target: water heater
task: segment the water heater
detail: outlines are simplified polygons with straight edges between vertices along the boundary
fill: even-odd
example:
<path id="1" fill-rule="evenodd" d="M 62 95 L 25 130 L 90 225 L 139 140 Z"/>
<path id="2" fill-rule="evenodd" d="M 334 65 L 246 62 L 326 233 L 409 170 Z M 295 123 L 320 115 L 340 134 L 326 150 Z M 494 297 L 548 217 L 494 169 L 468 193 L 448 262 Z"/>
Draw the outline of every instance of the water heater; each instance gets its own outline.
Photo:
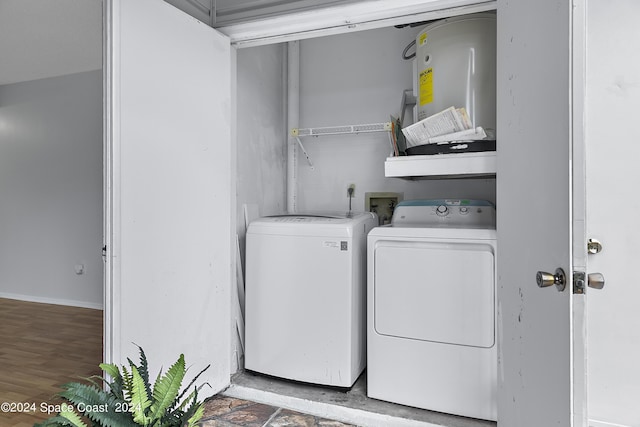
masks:
<path id="1" fill-rule="evenodd" d="M 481 13 L 443 19 L 427 25 L 418 35 L 416 40 L 417 90 L 417 117 L 421 120 L 452 106 L 465 108 L 474 127 L 483 126 L 489 138 L 495 139 L 496 107 L 496 15 L 492 13 Z"/>

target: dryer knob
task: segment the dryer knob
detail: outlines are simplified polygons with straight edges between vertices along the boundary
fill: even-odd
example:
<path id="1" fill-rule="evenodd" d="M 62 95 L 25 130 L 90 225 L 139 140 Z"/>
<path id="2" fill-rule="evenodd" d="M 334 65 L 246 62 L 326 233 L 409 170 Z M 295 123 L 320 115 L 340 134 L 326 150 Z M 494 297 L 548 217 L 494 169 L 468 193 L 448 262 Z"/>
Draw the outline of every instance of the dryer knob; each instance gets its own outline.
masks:
<path id="1" fill-rule="evenodd" d="M 448 214 L 449 210 L 449 208 L 445 205 L 439 205 L 436 209 L 436 211 L 437 215 L 441 216 L 445 216 Z"/>

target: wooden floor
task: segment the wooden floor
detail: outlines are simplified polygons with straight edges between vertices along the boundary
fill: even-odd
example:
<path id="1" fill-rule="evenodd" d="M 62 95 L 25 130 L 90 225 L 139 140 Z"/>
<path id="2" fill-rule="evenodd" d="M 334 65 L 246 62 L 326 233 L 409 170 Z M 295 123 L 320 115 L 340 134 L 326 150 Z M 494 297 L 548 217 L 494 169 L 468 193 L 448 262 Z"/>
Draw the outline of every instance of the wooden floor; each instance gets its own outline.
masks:
<path id="1" fill-rule="evenodd" d="M 26 403 L 35 406 L 37 411 L 25 413 L 13 413 L 0 410 L 0 426 L 11 426 L 15 427 L 30 426 L 53 415 L 41 412 L 42 404 L 53 404 L 62 402 L 53 396 L 60 391 L 59 385 L 93 375 L 102 375 L 98 365 L 102 360 L 102 310 L 98 310 L 18 301 L 0 298 L 0 404 L 7 403 L 17 405 Z"/>

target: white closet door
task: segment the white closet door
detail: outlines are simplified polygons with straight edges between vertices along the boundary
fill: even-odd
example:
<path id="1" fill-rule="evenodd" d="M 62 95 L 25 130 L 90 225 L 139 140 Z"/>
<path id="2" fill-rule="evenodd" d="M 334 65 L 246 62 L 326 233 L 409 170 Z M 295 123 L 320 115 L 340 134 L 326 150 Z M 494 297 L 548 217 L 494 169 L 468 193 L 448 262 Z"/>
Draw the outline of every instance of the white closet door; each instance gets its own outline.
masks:
<path id="1" fill-rule="evenodd" d="M 499 337 L 498 394 L 498 423 L 499 427 L 581 426 L 583 421 L 573 416 L 574 379 L 579 383 L 585 380 L 573 376 L 573 345 L 584 347 L 583 339 L 573 335 L 572 310 L 574 297 L 572 293 L 572 209 L 583 210 L 584 206 L 575 206 L 572 191 L 572 144 L 583 142 L 572 140 L 573 113 L 572 109 L 573 79 L 573 2 L 513 0 L 498 0 L 497 124 L 498 144 L 497 151 L 498 333 Z M 554 272 L 561 267 L 567 276 L 567 287 L 561 292 L 554 286 L 539 288 L 536 281 L 537 271 Z"/>
<path id="2" fill-rule="evenodd" d="M 213 365 L 201 379 L 212 384 L 209 393 L 223 388 L 229 381 L 230 292 L 232 264 L 231 214 L 232 210 L 230 132 L 230 44 L 226 37 L 161 0 L 106 0 L 106 19 L 106 226 L 107 258 L 105 348 L 106 361 L 122 364 L 128 356 L 137 361 L 137 344 L 146 349 L 151 371 L 166 370 L 183 352 L 193 375 L 209 364 Z"/>

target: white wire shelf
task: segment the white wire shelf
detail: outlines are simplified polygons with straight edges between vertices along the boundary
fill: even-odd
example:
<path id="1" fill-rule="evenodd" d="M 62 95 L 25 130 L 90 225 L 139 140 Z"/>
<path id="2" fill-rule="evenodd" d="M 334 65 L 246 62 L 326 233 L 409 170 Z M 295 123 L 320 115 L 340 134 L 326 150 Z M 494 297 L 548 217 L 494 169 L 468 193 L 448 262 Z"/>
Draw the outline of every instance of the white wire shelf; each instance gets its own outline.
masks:
<path id="1" fill-rule="evenodd" d="M 392 128 L 393 130 L 392 122 L 386 122 L 382 123 L 336 126 L 328 127 L 304 128 L 292 128 L 290 132 L 292 138 L 296 140 L 311 169 L 314 169 L 313 163 L 310 157 L 300 139 L 301 137 L 312 136 L 343 135 L 364 133 L 387 132 L 391 143 L 393 145 L 391 134 Z"/>
<path id="2" fill-rule="evenodd" d="M 294 137 L 319 136 L 330 135 L 340 135 L 364 133 L 383 132 L 390 132 L 392 129 L 392 122 L 385 122 L 383 123 L 364 124 L 356 125 L 332 126 L 330 127 L 302 128 L 295 128 L 291 129 L 291 136 Z"/>

